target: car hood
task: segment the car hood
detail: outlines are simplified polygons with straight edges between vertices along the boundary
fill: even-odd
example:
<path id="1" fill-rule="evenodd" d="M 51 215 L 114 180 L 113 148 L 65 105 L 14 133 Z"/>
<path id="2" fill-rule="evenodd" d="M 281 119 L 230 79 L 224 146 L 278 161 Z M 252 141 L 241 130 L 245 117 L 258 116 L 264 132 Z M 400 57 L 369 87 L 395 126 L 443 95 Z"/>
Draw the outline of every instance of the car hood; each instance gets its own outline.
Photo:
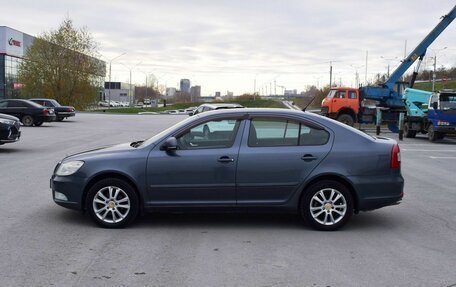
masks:
<path id="1" fill-rule="evenodd" d="M 125 143 L 101 147 L 73 154 L 66 157 L 63 161 L 76 160 L 82 160 L 90 158 L 115 154 L 123 152 L 134 151 L 138 149 L 138 147 L 134 147 L 131 142 L 127 142 L 129 143 Z"/>
<path id="2" fill-rule="evenodd" d="M 0 113 L 0 118 L 5 119 L 17 121 L 18 121 L 20 120 L 16 117 L 9 115 Z"/>

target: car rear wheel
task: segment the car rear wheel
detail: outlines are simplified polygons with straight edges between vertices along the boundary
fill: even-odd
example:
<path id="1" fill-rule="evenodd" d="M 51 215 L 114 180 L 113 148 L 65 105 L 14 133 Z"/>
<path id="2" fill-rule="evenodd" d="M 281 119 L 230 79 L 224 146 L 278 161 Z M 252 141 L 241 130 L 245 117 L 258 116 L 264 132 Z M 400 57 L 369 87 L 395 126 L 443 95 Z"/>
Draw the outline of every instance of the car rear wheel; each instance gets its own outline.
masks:
<path id="1" fill-rule="evenodd" d="M 90 189 L 87 196 L 86 207 L 93 220 L 100 226 L 108 228 L 119 228 L 124 227 L 132 223 L 138 215 L 139 205 L 138 197 L 134 189 L 126 182 L 122 180 L 114 178 L 108 178 L 95 183 Z"/>
<path id="2" fill-rule="evenodd" d="M 26 116 L 23 116 L 21 120 L 24 126 L 32 126 L 34 122 L 33 117 L 29 115 L 24 115 Z"/>
<path id="3" fill-rule="evenodd" d="M 347 114 L 342 114 L 337 117 L 337 121 L 341 122 L 347 125 L 352 126 L 354 125 L 354 119 L 351 115 Z"/>
<path id="4" fill-rule="evenodd" d="M 323 181 L 315 183 L 306 190 L 301 202 L 301 214 L 306 221 L 315 229 L 325 231 L 334 231 L 346 224 L 353 213 L 353 200 L 351 195 L 346 186 L 336 181 L 330 180 L 323 180 Z"/>

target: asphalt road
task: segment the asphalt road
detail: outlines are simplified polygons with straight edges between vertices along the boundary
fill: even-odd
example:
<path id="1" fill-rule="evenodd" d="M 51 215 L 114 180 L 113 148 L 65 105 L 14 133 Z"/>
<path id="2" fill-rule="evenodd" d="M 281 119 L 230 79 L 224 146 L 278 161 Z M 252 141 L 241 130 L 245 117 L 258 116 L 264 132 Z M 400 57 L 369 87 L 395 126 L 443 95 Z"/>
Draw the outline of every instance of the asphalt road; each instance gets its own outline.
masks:
<path id="1" fill-rule="evenodd" d="M 0 286 L 317 286 L 456 286 L 456 140 L 447 140 L 433 145 L 424 138 L 408 139 L 401 143 L 404 176 L 406 181 L 405 196 L 402 204 L 354 216 L 346 227 L 336 232 L 318 232 L 310 229 L 294 216 L 286 215 L 225 214 L 213 215 L 146 215 L 130 228 L 119 230 L 97 228 L 86 215 L 60 207 L 53 203 L 49 186 L 49 179 L 56 163 L 66 155 L 94 147 L 146 138 L 186 117 L 161 115 L 153 116 L 90 114 L 79 114 L 74 119 L 57 123 L 45 124 L 41 127 L 22 127 L 23 135 L 21 142 L 0 146 L 0 192 L 1 196 L 0 223 Z"/>

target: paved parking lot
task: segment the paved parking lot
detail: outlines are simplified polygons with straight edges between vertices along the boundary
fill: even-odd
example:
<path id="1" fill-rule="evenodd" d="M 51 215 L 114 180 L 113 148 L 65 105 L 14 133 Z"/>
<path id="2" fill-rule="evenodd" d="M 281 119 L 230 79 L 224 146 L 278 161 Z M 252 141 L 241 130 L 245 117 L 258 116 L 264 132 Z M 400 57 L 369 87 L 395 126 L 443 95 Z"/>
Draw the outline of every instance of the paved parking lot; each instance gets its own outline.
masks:
<path id="1" fill-rule="evenodd" d="M 456 286 L 456 175 L 456 139 L 448 139 L 436 144 L 429 143 L 426 138 L 408 139 L 400 143 L 403 162 L 402 169 L 406 184 L 403 204 L 354 216 L 345 228 L 337 232 L 317 232 L 302 224 L 295 216 L 285 215 L 224 214 L 214 215 L 147 215 L 131 228 L 119 230 L 109 230 L 96 227 L 88 217 L 80 213 L 62 208 L 52 202 L 49 179 L 56 163 L 66 155 L 99 146 L 144 139 L 187 116 L 150 116 L 94 114 L 79 113 L 74 119 L 57 123 L 45 124 L 41 127 L 22 128 L 23 136 L 19 143 L 0 146 L 0 189 L 1 193 L 0 226 L 0 286 Z"/>

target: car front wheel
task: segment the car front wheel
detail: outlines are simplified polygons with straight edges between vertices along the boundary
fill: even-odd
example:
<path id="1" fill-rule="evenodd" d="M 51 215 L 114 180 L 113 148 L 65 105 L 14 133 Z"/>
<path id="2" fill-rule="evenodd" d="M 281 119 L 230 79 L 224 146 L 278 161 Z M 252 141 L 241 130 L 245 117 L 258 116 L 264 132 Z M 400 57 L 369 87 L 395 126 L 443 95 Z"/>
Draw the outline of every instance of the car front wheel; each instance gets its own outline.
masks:
<path id="1" fill-rule="evenodd" d="M 114 178 L 108 178 L 98 182 L 91 187 L 88 193 L 86 203 L 86 207 L 90 215 L 97 224 L 103 227 L 110 228 L 119 228 L 124 227 L 132 223 L 138 215 L 139 203 L 137 194 L 131 185 L 122 180 Z"/>
<path id="2" fill-rule="evenodd" d="M 323 180 L 325 181 L 318 182 L 309 187 L 302 198 L 301 207 L 301 213 L 304 219 L 315 229 L 325 231 L 334 231 L 346 224 L 353 213 L 353 200 L 351 195 L 346 186 L 336 181 L 330 180 Z"/>

